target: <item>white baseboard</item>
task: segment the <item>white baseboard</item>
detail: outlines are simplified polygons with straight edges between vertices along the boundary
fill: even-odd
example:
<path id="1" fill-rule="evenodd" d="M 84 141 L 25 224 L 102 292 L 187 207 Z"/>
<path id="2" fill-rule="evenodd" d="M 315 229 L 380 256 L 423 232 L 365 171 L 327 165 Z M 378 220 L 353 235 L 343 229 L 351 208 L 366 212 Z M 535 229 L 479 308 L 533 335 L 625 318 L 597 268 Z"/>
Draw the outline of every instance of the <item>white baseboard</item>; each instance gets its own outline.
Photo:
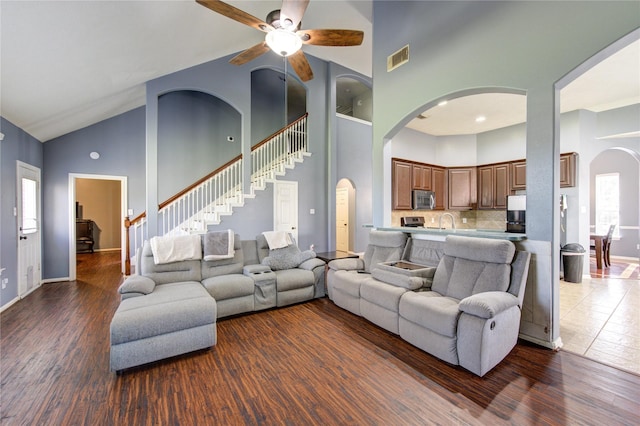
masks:
<path id="1" fill-rule="evenodd" d="M 68 276 L 66 277 L 55 278 L 43 279 L 41 282 L 41 284 L 54 283 L 59 282 L 70 281 L 69 277 Z"/>
<path id="2" fill-rule="evenodd" d="M 4 312 L 7 309 L 19 301 L 20 299 L 21 298 L 17 297 L 7 303 L 1 307 L 0 308 L 0 313 Z"/>

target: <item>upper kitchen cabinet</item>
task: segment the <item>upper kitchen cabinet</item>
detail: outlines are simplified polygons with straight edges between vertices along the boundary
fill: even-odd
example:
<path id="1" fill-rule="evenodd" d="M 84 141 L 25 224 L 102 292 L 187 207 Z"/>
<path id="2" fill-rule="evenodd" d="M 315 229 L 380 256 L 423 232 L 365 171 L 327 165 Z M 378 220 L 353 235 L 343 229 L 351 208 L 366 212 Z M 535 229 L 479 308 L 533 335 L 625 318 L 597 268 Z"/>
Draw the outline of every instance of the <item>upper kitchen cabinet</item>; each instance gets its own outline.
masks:
<path id="1" fill-rule="evenodd" d="M 478 209 L 506 209 L 506 199 L 510 192 L 509 177 L 510 163 L 503 163 L 499 164 L 489 165 L 478 167 Z"/>
<path id="2" fill-rule="evenodd" d="M 395 210 L 410 210 L 412 207 L 411 197 L 412 193 L 413 165 L 409 162 L 394 158 L 392 161 L 392 208 Z"/>
<path id="3" fill-rule="evenodd" d="M 560 188 L 573 187 L 576 185 L 577 163 L 578 153 L 566 153 L 560 155 Z M 526 160 L 511 162 L 511 170 L 510 189 L 513 191 L 526 189 Z"/>
<path id="4" fill-rule="evenodd" d="M 434 191 L 436 199 L 435 210 L 444 210 L 447 205 L 446 194 L 447 196 L 446 185 L 446 169 L 437 167 L 432 167 L 432 190 Z"/>
<path id="5" fill-rule="evenodd" d="M 511 162 L 511 190 L 513 191 L 526 189 L 526 160 Z"/>
<path id="6" fill-rule="evenodd" d="M 420 164 L 413 164 L 412 168 L 413 184 L 413 189 L 426 190 L 432 190 L 432 167 Z"/>
<path id="7" fill-rule="evenodd" d="M 468 210 L 476 208 L 477 204 L 477 172 L 476 167 L 464 167 L 462 168 L 451 168 L 447 169 L 448 179 L 448 209 L 453 210 Z"/>
<path id="8" fill-rule="evenodd" d="M 566 154 L 562 154 L 560 158 L 560 187 L 574 187 L 576 183 L 577 157 L 577 153 L 570 153 Z"/>

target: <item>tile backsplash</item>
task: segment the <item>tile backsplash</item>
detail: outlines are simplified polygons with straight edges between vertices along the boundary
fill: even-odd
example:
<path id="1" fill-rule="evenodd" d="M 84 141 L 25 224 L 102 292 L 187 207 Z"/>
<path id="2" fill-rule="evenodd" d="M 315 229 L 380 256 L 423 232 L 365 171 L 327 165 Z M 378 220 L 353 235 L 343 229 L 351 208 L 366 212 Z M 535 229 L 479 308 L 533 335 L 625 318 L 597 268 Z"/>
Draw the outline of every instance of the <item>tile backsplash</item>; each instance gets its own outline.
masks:
<path id="1" fill-rule="evenodd" d="M 440 216 L 444 213 L 449 213 L 453 215 L 457 229 L 471 229 L 506 230 L 506 210 L 477 210 L 457 211 L 455 210 L 439 211 L 392 210 L 392 221 L 391 226 L 400 226 L 400 218 L 410 216 L 421 216 L 425 218 L 425 227 L 438 227 Z M 442 218 L 442 227 L 447 228 L 451 228 L 451 220 L 448 216 Z M 465 218 L 467 223 L 462 223 Z"/>

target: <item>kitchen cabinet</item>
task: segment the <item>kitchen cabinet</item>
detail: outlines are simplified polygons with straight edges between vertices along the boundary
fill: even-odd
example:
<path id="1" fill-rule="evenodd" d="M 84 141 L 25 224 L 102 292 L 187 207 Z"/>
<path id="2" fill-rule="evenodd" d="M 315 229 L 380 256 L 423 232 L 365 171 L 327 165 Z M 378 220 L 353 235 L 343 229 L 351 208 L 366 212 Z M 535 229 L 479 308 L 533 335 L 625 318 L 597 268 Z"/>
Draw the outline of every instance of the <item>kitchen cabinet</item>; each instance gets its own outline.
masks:
<path id="1" fill-rule="evenodd" d="M 447 205 L 447 201 L 446 197 L 447 193 L 446 188 L 446 171 L 444 168 L 432 167 L 432 189 L 435 193 L 436 201 L 434 210 L 444 210 Z"/>
<path id="2" fill-rule="evenodd" d="M 576 183 L 577 153 L 569 153 L 567 154 L 562 154 L 560 158 L 560 187 L 574 187 Z"/>
<path id="3" fill-rule="evenodd" d="M 432 190 L 432 167 L 420 164 L 413 164 L 412 169 L 413 185 L 413 189 L 424 190 Z"/>
<path id="4" fill-rule="evenodd" d="M 526 160 L 511 162 L 511 183 L 510 187 L 511 191 L 522 190 L 526 190 Z"/>
<path id="5" fill-rule="evenodd" d="M 453 210 L 469 210 L 477 207 L 477 172 L 476 167 L 465 167 L 461 168 L 451 168 L 447 169 L 448 181 L 448 209 Z"/>
<path id="6" fill-rule="evenodd" d="M 574 187 L 576 184 L 577 168 L 577 153 L 566 153 L 560 155 L 560 174 L 559 179 L 561 188 L 570 187 Z M 510 187 L 511 191 L 522 190 L 526 190 L 526 160 L 511 162 L 511 172 Z"/>
<path id="7" fill-rule="evenodd" d="M 509 173 L 510 167 L 510 163 L 500 163 L 502 164 L 489 165 L 478 167 L 478 209 L 506 209 L 506 199 L 510 192 Z"/>
<path id="8" fill-rule="evenodd" d="M 412 177 L 412 163 L 394 158 L 392 161 L 392 208 L 395 210 L 410 210 L 412 207 Z"/>

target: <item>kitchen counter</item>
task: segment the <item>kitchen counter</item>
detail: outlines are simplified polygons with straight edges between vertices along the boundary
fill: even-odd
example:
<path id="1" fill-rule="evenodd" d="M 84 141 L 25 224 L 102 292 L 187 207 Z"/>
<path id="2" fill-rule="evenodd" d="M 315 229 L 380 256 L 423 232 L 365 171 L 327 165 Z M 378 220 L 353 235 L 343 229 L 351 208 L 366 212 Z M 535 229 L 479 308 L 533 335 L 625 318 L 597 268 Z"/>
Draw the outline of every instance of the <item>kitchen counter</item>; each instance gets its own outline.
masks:
<path id="1" fill-rule="evenodd" d="M 512 241 L 514 242 L 526 240 L 526 234 L 516 233 L 508 233 L 503 231 L 493 230 L 471 229 L 449 229 L 427 228 L 405 227 L 379 227 L 378 230 L 385 231 L 400 231 L 413 234 L 412 236 L 418 237 L 419 236 L 425 239 L 430 239 L 440 241 L 444 241 L 447 235 L 456 235 L 481 238 L 502 239 Z"/>

